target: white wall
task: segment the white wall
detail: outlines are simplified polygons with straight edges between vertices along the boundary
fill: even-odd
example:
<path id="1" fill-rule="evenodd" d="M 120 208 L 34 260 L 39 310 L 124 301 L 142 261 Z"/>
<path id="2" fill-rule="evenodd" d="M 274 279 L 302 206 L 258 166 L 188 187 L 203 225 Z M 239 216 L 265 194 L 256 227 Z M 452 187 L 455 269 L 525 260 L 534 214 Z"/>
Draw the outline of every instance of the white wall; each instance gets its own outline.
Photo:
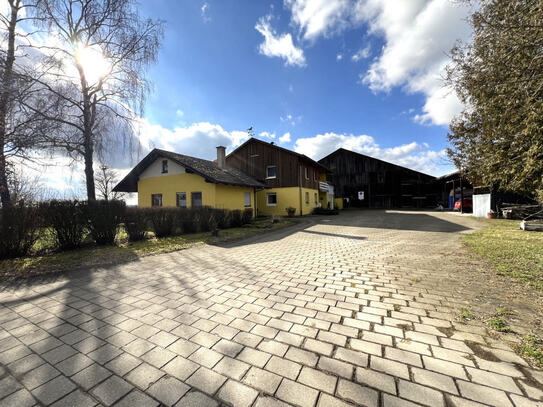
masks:
<path id="1" fill-rule="evenodd" d="M 168 173 L 162 173 L 162 162 L 166 158 L 158 158 L 149 166 L 146 169 L 139 177 L 140 179 L 178 174 L 185 174 L 185 168 L 182 166 L 176 163 L 171 160 L 168 160 Z"/>
<path id="2" fill-rule="evenodd" d="M 488 212 L 490 212 L 491 208 L 491 194 L 482 194 L 478 195 L 472 195 L 473 209 L 473 215 L 477 217 L 486 217 Z"/>

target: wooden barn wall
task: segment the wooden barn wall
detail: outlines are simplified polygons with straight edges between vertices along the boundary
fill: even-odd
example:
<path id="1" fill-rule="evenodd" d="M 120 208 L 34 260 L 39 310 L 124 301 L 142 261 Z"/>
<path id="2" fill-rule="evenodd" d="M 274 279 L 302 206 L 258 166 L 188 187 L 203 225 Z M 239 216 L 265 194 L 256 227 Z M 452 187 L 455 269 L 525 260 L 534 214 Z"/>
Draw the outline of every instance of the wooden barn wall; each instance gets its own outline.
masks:
<path id="1" fill-rule="evenodd" d="M 327 167 L 333 173 L 328 176 L 335 189 L 336 196 L 345 198 L 349 198 L 352 206 L 383 208 L 401 207 L 432 206 L 436 204 L 436 198 L 432 185 L 434 178 L 411 170 L 368 157 L 352 154 L 346 151 L 340 151 L 321 160 L 320 163 Z M 358 191 L 364 191 L 366 198 L 362 201 L 358 200 Z M 421 196 L 427 197 L 421 202 L 412 199 Z"/>
<path id="2" fill-rule="evenodd" d="M 239 148 L 227 156 L 226 161 L 227 165 L 237 168 L 249 175 L 273 188 L 299 186 L 300 171 L 299 166 L 302 165 L 302 186 L 306 188 L 318 189 L 318 167 L 312 165 L 308 162 L 302 162 L 298 156 L 282 150 L 266 143 L 256 142 L 249 142 Z M 266 179 L 266 168 L 273 165 L 277 166 L 277 178 L 273 179 Z M 304 167 L 308 167 L 308 175 L 309 179 L 305 179 Z M 317 171 L 317 182 L 314 175 Z"/>

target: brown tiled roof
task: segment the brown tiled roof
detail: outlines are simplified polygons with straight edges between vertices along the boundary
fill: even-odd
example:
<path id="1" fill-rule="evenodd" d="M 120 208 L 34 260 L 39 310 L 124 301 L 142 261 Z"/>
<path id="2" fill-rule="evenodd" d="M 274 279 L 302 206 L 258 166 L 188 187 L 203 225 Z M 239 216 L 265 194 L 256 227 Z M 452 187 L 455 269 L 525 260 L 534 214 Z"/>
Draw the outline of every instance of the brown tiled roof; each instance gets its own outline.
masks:
<path id="1" fill-rule="evenodd" d="M 125 178 L 116 185 L 113 190 L 117 192 L 137 192 L 137 184 L 140 174 L 151 164 L 158 158 L 167 158 L 177 163 L 185 168 L 187 172 L 191 172 L 200 175 L 208 182 L 228 185 L 264 188 L 267 186 L 239 170 L 230 167 L 220 168 L 215 162 L 172 152 L 159 149 L 154 149 L 144 158 L 127 174 Z"/>

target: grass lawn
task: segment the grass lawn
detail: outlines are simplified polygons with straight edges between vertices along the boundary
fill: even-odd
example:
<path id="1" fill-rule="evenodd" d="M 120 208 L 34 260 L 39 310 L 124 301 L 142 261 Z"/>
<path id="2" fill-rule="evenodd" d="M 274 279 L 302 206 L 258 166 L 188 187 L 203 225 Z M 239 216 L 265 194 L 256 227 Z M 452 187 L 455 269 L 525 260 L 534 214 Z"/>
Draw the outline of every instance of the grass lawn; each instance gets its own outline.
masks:
<path id="1" fill-rule="evenodd" d="M 463 241 L 471 251 L 492 263 L 496 272 L 524 281 L 537 290 L 543 293 L 543 232 L 526 232 L 519 229 L 520 220 L 492 220 L 484 219 L 488 223 L 487 227 L 464 237 Z"/>
<path id="2" fill-rule="evenodd" d="M 97 246 L 93 244 L 88 244 L 81 248 L 76 250 L 57 252 L 0 261 L 0 278 L 5 280 L 14 278 L 63 272 L 80 268 L 104 266 L 131 261 L 145 256 L 182 250 L 199 244 L 206 243 L 210 244 L 226 242 L 257 235 L 273 230 L 280 229 L 296 222 L 292 220 L 282 219 L 277 223 L 273 223 L 268 219 L 255 221 L 242 227 L 220 230 L 218 236 L 214 236 L 209 232 L 183 235 L 158 239 L 152 238 L 132 243 L 127 242 L 126 234 L 122 230 L 117 237 L 118 244 L 114 246 Z M 47 252 L 49 248 L 53 246 L 53 236 L 51 231 L 45 231 L 33 248 L 37 253 Z"/>

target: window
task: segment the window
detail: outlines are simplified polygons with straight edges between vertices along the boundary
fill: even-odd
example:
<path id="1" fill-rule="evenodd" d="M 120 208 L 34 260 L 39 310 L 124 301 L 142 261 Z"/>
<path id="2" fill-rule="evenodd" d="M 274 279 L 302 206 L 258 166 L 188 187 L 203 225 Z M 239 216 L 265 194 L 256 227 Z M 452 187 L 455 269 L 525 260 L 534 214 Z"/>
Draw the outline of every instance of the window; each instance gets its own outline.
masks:
<path id="1" fill-rule="evenodd" d="M 152 206 L 155 207 L 161 207 L 162 205 L 162 194 L 152 194 Z"/>
<path id="2" fill-rule="evenodd" d="M 314 199 L 316 206 L 318 203 L 318 194 L 316 193 L 314 193 Z"/>
<path id="3" fill-rule="evenodd" d="M 273 179 L 277 177 L 277 175 L 276 166 L 267 166 L 266 169 L 266 178 L 269 179 Z"/>
<path id="4" fill-rule="evenodd" d="M 308 174 L 308 168 L 306 167 L 304 168 L 305 172 L 305 179 L 309 179 Z"/>
<path id="5" fill-rule="evenodd" d="M 305 192 L 305 199 L 306 205 L 309 205 L 309 192 Z"/>
<path id="6" fill-rule="evenodd" d="M 178 192 L 177 195 L 177 206 L 179 207 L 186 208 L 187 206 L 186 193 L 184 192 Z"/>
<path id="7" fill-rule="evenodd" d="M 267 206 L 276 206 L 277 204 L 277 194 L 275 193 L 267 193 Z"/>
<path id="8" fill-rule="evenodd" d="M 249 192 L 245 192 L 244 195 L 244 206 L 246 207 L 250 207 L 251 205 L 251 193 Z"/>
<path id="9" fill-rule="evenodd" d="M 162 173 L 168 173 L 168 160 L 163 160 L 162 163 Z"/>
<path id="10" fill-rule="evenodd" d="M 202 205 L 202 192 L 192 192 L 191 195 L 191 201 L 192 199 L 191 206 L 194 207 L 201 207 Z"/>

